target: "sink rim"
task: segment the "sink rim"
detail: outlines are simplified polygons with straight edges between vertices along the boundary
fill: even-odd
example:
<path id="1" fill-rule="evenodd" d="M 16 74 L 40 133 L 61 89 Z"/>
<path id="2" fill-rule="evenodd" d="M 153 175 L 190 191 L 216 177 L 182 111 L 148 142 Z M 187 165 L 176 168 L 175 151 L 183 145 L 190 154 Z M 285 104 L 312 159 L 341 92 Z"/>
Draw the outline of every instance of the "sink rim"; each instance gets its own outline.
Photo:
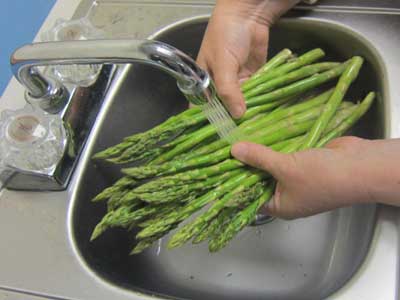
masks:
<path id="1" fill-rule="evenodd" d="M 72 249 L 74 256 L 78 261 L 80 266 L 98 282 L 105 285 L 108 288 L 115 290 L 127 292 L 131 296 L 134 294 L 141 297 L 148 297 L 152 299 L 165 299 L 176 298 L 163 295 L 155 295 L 134 290 L 116 284 L 104 278 L 91 268 L 81 253 L 78 247 L 78 243 L 75 238 L 73 221 L 74 215 L 74 209 L 79 198 L 77 195 L 79 191 L 80 184 L 79 183 L 85 172 L 84 172 L 90 159 L 89 155 L 97 138 L 97 134 L 102 124 L 114 97 L 114 93 L 118 90 L 118 86 L 124 82 L 124 79 L 132 66 L 130 65 L 125 65 L 118 68 L 112 87 L 104 102 L 103 106 L 87 144 L 80 159 L 80 169 L 76 178 L 69 188 L 71 192 L 70 201 L 68 205 L 67 224 L 67 228 L 69 244 Z M 279 23 L 316 22 L 345 30 L 368 46 L 375 53 L 373 53 L 378 62 L 382 72 L 387 76 L 387 70 L 383 59 L 376 47 L 371 43 L 360 33 L 354 30 L 347 25 L 330 20 L 323 20 L 306 17 L 302 18 L 290 19 L 285 18 Z M 154 39 L 172 29 L 189 24 L 201 23 L 209 19 L 210 15 L 206 14 L 193 17 L 185 18 L 167 25 L 156 31 L 147 38 Z M 384 107 L 385 111 L 390 108 L 391 103 L 388 94 L 387 80 L 383 80 L 382 92 L 385 96 Z M 384 136 L 390 136 L 390 122 L 391 114 L 385 114 L 384 131 Z M 371 246 L 369 246 L 366 254 L 355 272 L 362 266 L 370 250 Z M 338 289 L 340 290 L 349 281 L 354 277 L 354 272 L 349 279 Z M 373 242 L 372 238 L 369 245 Z"/>

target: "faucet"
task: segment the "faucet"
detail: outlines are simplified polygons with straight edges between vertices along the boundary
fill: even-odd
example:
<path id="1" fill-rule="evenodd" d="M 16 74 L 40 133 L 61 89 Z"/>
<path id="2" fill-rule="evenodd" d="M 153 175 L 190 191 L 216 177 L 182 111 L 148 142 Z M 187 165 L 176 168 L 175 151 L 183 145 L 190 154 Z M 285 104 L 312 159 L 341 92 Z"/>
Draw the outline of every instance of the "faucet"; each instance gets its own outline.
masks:
<path id="1" fill-rule="evenodd" d="M 201 69 L 192 58 L 174 47 L 161 42 L 150 40 L 87 40 L 81 41 L 49 42 L 29 44 L 17 49 L 11 56 L 11 69 L 17 79 L 27 90 L 30 97 L 41 101 L 45 110 L 51 113 L 60 111 L 68 98 L 67 90 L 60 82 L 43 76 L 38 70 L 37 66 L 76 64 L 106 64 L 139 63 L 149 64 L 166 72 L 177 80 L 178 87 L 192 104 L 204 104 L 216 92 L 208 73 Z"/>
<path id="2" fill-rule="evenodd" d="M 25 45 L 15 51 L 11 57 L 11 66 L 13 74 L 26 89 L 26 94 L 28 102 L 35 104 L 50 114 L 58 114 L 63 120 L 68 133 L 66 147 L 69 148 L 53 170 L 44 172 L 32 170 L 16 170 L 7 183 L 7 187 L 14 189 L 45 190 L 60 190 L 65 189 L 94 122 L 95 118 L 104 99 L 99 100 L 98 92 L 92 98 L 93 105 L 79 110 L 79 103 L 82 93 L 76 93 L 76 87 L 67 86 L 60 81 L 39 71 L 39 67 L 54 65 L 83 64 L 121 64 L 142 63 L 151 65 L 173 76 L 177 81 L 178 87 L 190 102 L 197 105 L 205 104 L 216 95 L 215 87 L 208 73 L 200 68 L 191 57 L 171 46 L 164 43 L 152 40 L 85 40 L 83 41 L 71 41 L 36 43 Z M 103 72 L 108 72 L 108 80 L 103 83 L 96 83 L 88 89 L 100 89 L 103 96 L 109 87 L 112 80 L 112 75 L 115 70 L 115 65 L 110 67 Z M 90 105 L 91 101 L 82 101 Z M 87 118 L 87 114 L 91 114 L 91 118 Z M 90 92 L 86 91 L 90 98 Z"/>

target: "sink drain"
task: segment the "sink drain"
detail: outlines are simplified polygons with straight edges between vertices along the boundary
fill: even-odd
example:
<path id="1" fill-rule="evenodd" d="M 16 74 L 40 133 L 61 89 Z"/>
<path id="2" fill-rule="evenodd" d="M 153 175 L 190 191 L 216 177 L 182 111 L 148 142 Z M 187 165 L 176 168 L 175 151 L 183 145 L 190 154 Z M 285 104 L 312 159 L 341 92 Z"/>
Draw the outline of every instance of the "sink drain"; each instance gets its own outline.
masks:
<path id="1" fill-rule="evenodd" d="M 257 214 L 255 219 L 251 226 L 256 226 L 265 224 L 271 222 L 276 218 L 274 217 L 269 215 L 263 214 Z"/>

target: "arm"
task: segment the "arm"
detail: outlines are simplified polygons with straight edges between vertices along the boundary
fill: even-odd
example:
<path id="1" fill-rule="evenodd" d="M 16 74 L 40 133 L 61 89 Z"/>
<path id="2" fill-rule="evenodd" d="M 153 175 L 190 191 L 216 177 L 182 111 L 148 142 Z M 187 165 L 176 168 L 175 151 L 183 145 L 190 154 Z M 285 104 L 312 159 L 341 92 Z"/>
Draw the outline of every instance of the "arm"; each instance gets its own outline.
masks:
<path id="1" fill-rule="evenodd" d="M 253 166 L 270 172 L 278 181 L 275 196 L 266 209 L 269 214 L 285 218 L 293 218 L 309 216 L 336 208 L 359 203 L 380 203 L 400 206 L 400 139 L 386 140 L 367 140 L 354 137 L 344 137 L 333 140 L 325 149 L 313 149 L 290 154 L 282 154 L 260 145 L 249 143 L 237 143 L 232 150 L 232 154 L 240 160 Z"/>
<path id="2" fill-rule="evenodd" d="M 211 74 L 215 82 L 218 93 L 221 97 L 234 117 L 239 117 L 245 112 L 246 108 L 243 96 L 240 90 L 240 82 L 247 78 L 259 68 L 266 61 L 269 33 L 269 27 L 283 14 L 296 4 L 299 0 L 243 0 L 239 1 L 225 0 L 217 0 L 217 2 L 205 34 L 199 54 L 197 62 Z"/>

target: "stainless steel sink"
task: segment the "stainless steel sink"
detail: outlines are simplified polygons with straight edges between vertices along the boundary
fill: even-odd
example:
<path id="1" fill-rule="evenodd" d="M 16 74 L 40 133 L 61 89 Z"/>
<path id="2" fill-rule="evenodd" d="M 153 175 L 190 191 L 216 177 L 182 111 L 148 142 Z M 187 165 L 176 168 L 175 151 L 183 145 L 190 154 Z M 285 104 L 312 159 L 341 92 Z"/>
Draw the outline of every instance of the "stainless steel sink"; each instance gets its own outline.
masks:
<path id="1" fill-rule="evenodd" d="M 368 250 L 372 237 L 375 219 L 375 205 L 361 205 L 291 222 L 280 220 L 261 226 L 246 228 L 227 248 L 216 254 L 210 254 L 205 246 L 186 246 L 181 249 L 171 251 L 164 249 L 165 240 L 138 256 L 127 256 L 135 242 L 134 235 L 118 229 L 111 230 L 94 242 L 89 242 L 91 231 L 107 210 L 105 205 L 91 203 L 90 199 L 121 176 L 117 167 L 103 163 L 97 163 L 88 160 L 72 205 L 72 227 L 74 243 L 87 266 L 99 276 L 113 284 L 130 290 L 165 298 L 198 299 L 322 299 L 340 288 L 353 274 L 362 262 Z M 381 60 L 371 45 L 346 28 L 325 22 L 309 20 L 284 20 L 271 33 L 271 54 L 287 46 L 299 54 L 315 47 L 321 47 L 327 51 L 327 59 L 342 61 L 353 55 L 361 55 L 367 59 L 362 74 L 353 87 L 348 98 L 357 101 L 369 90 L 377 90 L 381 97 L 371 111 L 354 130 L 354 134 L 369 138 L 382 138 L 384 130 L 383 98 L 384 73 Z M 177 89 L 173 80 L 156 70 L 141 66 L 126 67 L 113 94 L 110 106 L 94 139 L 92 153 L 118 142 L 127 135 L 148 129 L 185 108 L 187 103 Z M 168 43 L 196 57 L 207 23 L 206 18 L 198 18 L 177 24 L 157 34 L 153 37 Z"/>
<path id="2" fill-rule="evenodd" d="M 204 246 L 188 246 L 171 252 L 164 249 L 165 240 L 138 256 L 127 256 L 134 242 L 134 235 L 118 229 L 109 232 L 93 243 L 88 242 L 90 233 L 105 211 L 103 204 L 94 204 L 89 201 L 95 194 L 120 176 L 118 169 L 110 165 L 93 163 L 89 157 L 96 151 L 117 142 L 126 135 L 148 129 L 173 114 L 185 109 L 186 103 L 178 91 L 173 80 L 159 71 L 141 66 L 120 66 L 118 70 L 67 191 L 43 193 L 4 191 L 0 196 L 0 296 L 25 294 L 24 298 L 35 297 L 66 300 L 213 299 L 267 299 L 394 300 L 399 299 L 400 233 L 400 210 L 386 206 L 358 206 L 295 221 L 276 220 L 263 226 L 246 228 L 226 249 L 212 256 Z M 352 88 L 349 98 L 356 101 L 367 91 L 373 89 L 379 92 L 379 98 L 370 112 L 356 127 L 353 133 L 370 138 L 389 138 L 400 137 L 400 86 L 396 83 L 400 75 L 399 40 L 400 16 L 397 10 L 351 9 L 343 6 L 328 6 L 341 1 L 327 0 L 315 8 L 304 6 L 293 11 L 272 31 L 270 54 L 284 47 L 300 52 L 316 47 L 325 48 L 329 59 L 343 60 L 355 53 L 367 58 L 362 75 Z M 195 56 L 214 0 L 121 0 L 117 1 L 99 0 L 91 19 L 99 27 L 105 29 L 107 37 L 144 38 L 155 32 L 153 37 L 170 43 Z M 93 0 L 83 0 L 74 17 L 83 17 Z"/>

